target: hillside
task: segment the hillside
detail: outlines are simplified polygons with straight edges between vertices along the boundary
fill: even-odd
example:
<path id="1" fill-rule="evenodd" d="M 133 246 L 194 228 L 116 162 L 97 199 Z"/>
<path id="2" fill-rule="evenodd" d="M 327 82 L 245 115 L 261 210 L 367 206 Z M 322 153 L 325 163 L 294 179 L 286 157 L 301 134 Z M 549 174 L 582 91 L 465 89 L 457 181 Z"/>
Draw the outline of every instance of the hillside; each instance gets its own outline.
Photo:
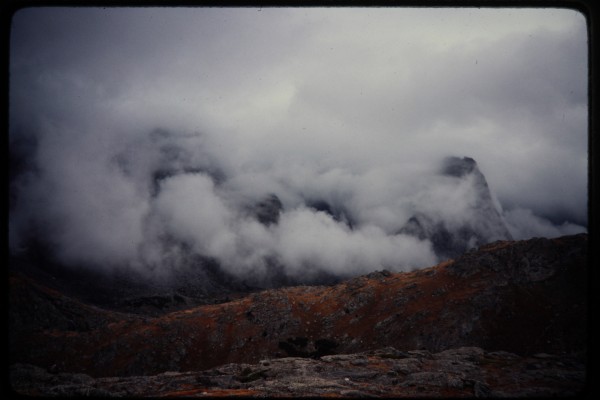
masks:
<path id="1" fill-rule="evenodd" d="M 168 373 L 170 377 L 195 376 L 192 387 L 183 385 L 198 394 L 216 386 L 203 377 L 212 374 L 227 376 L 221 369 L 240 369 L 233 376 L 245 376 L 255 386 L 274 377 L 261 368 L 263 360 L 281 359 L 275 363 L 304 363 L 309 370 L 327 371 L 323 363 L 343 360 L 342 354 L 353 354 L 374 378 L 396 368 L 387 364 L 416 357 L 422 361 L 401 361 L 420 365 L 412 373 L 434 373 L 442 368 L 438 361 L 453 352 L 470 351 L 470 368 L 456 385 L 469 388 L 469 395 L 474 395 L 475 380 L 491 394 L 512 373 L 524 373 L 535 359 L 544 365 L 536 369 L 565 369 L 560 378 L 543 375 L 531 380 L 530 389 L 541 385 L 552 392 L 576 391 L 583 388 L 587 347 L 588 305 L 587 234 L 559 238 L 495 242 L 432 267 L 407 273 L 376 272 L 331 286 L 303 286 L 266 290 L 224 303 L 199 306 L 155 316 L 124 313 L 86 304 L 17 271 L 10 272 L 10 363 L 13 367 L 13 386 L 26 393 L 50 393 L 60 382 L 74 384 L 72 374 L 84 374 L 86 382 L 110 391 L 103 378 L 145 376 Z M 434 393 L 430 381 L 424 394 L 442 394 L 453 385 L 450 381 L 438 382 Z M 501 377 L 493 378 L 495 371 L 483 365 L 509 365 Z M 147 390 L 138 388 L 137 395 L 151 395 L 156 378 L 147 379 Z M 373 351 L 384 348 L 396 355 L 387 357 Z M 410 374 L 400 373 L 404 383 Z M 307 395 L 302 390 L 288 395 Z M 242 381 L 239 390 L 250 387 Z M 240 380 L 231 378 L 230 383 L 240 384 Z M 271 392 L 257 389 L 258 394 Z"/>

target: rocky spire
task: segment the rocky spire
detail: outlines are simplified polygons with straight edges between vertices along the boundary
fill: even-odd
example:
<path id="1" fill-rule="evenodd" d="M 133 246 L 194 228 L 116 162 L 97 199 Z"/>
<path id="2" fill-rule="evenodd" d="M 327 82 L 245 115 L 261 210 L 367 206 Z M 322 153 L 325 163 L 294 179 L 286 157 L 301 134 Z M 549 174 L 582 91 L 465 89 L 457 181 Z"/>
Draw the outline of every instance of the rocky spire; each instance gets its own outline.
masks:
<path id="1" fill-rule="evenodd" d="M 456 185 L 466 184 L 473 200 L 468 204 L 464 205 L 468 212 L 464 219 L 458 222 L 449 220 L 445 217 L 430 210 L 417 210 L 400 230 L 399 233 L 408 234 L 415 236 L 422 240 L 427 239 L 431 241 L 435 253 L 441 259 L 454 258 L 468 250 L 496 240 L 508 240 L 513 239 L 493 201 L 491 193 L 486 179 L 479 169 L 475 160 L 469 157 L 448 157 L 443 161 L 440 175 L 446 177 L 452 181 L 456 181 Z"/>

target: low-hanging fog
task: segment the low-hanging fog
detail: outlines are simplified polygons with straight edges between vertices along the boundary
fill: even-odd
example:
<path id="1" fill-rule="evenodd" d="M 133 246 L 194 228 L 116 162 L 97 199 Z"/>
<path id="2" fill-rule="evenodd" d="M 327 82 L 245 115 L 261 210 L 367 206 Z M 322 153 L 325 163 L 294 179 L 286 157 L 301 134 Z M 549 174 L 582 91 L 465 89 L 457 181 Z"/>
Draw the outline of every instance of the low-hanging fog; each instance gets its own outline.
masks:
<path id="1" fill-rule="evenodd" d="M 445 156 L 473 157 L 487 180 L 496 207 L 513 238 L 552 237 L 587 230 L 587 42 L 585 17 L 575 11 L 563 9 L 367 9 L 71 8 L 30 8 L 16 12 L 11 31 L 9 137 L 11 162 L 9 234 L 11 252 L 23 251 L 33 239 L 49 245 L 63 263 L 80 267 L 133 269 L 161 275 L 184 264 L 185 255 L 198 254 L 216 259 L 229 273 L 260 276 L 274 259 L 291 277 L 321 272 L 348 276 L 379 269 L 403 270 L 429 266 L 439 261 L 430 241 L 399 232 L 415 212 L 435 213 L 448 221 L 470 222 L 474 192 L 467 180 L 453 180 L 438 173 Z M 282 204 L 276 221 L 267 224 L 256 217 L 256 208 L 269 199 Z"/>

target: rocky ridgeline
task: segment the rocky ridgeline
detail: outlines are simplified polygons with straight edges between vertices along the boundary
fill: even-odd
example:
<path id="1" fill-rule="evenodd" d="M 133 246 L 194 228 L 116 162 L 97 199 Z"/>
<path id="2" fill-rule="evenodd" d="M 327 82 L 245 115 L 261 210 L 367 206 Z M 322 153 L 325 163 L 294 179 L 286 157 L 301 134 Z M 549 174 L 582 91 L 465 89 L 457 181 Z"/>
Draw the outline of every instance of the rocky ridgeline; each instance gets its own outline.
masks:
<path id="1" fill-rule="evenodd" d="M 496 242 L 430 268 L 407 273 L 377 272 L 328 287 L 305 286 L 263 291 L 227 303 L 201 306 L 154 317 L 120 313 L 88 305 L 14 272 L 10 279 L 10 359 L 13 387 L 28 393 L 58 394 L 62 391 L 146 394 L 218 394 L 264 394 L 317 395 L 324 393 L 386 395 L 479 395 L 569 393 L 582 388 L 587 348 L 588 304 L 587 234 L 559 238 Z"/>
<path id="2" fill-rule="evenodd" d="M 199 372 L 166 372 L 152 376 L 93 378 L 86 374 L 52 373 L 33 365 L 18 364 L 11 367 L 11 381 L 15 390 L 23 394 L 35 396 L 208 396 L 245 396 L 268 397 L 272 396 L 401 397 L 503 397 L 526 396 L 569 396 L 580 394 L 585 384 L 585 366 L 574 357 L 559 357 L 541 353 L 526 358 L 507 352 L 488 352 L 476 347 L 464 347 L 431 354 L 426 350 L 405 352 L 389 347 L 383 349 L 355 354 L 322 356 L 316 359 L 294 357 L 262 360 L 255 364 L 229 364 Z"/>

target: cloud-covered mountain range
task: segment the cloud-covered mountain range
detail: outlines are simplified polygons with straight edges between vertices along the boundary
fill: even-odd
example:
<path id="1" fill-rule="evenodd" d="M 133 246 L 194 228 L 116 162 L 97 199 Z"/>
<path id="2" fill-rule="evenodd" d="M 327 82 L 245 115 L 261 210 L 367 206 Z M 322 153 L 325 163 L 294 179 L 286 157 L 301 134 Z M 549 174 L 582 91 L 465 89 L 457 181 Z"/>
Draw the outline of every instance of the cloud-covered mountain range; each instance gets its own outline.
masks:
<path id="1" fill-rule="evenodd" d="M 574 10 L 550 9 L 255 9 L 170 9 L 30 8 L 17 11 L 11 25 L 9 121 L 10 178 L 9 243 L 14 255 L 42 242 L 58 261 L 75 268 L 132 271 L 160 279 L 196 265 L 198 256 L 218 262 L 226 273 L 259 279 L 280 270 L 288 279 L 310 279 L 321 275 L 351 276 L 376 269 L 405 270 L 427 266 L 466 249 L 499 238 L 553 237 L 587 230 L 587 165 L 586 20 Z M 468 167 L 465 155 L 478 163 L 468 174 L 443 164 L 448 156 Z"/>

